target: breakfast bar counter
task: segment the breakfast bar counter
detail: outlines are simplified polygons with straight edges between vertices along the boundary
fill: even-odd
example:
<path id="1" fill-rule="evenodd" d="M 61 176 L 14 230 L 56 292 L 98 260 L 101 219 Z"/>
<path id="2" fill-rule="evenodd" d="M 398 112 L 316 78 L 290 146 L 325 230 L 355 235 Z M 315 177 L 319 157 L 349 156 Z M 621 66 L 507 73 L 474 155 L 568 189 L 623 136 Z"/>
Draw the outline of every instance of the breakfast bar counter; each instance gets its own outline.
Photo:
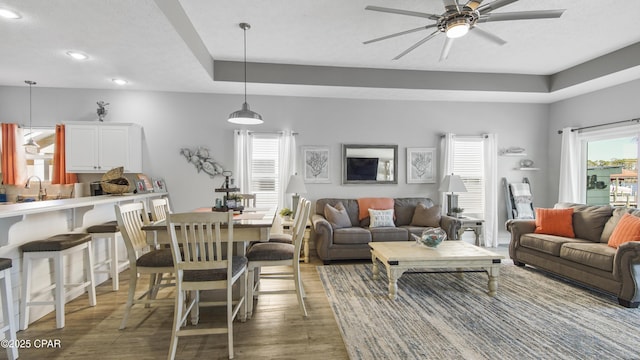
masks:
<path id="1" fill-rule="evenodd" d="M 45 239 L 56 234 L 73 233 L 82 233 L 90 226 L 115 220 L 114 204 L 127 203 L 141 201 L 147 202 L 153 198 L 166 197 L 170 194 L 163 192 L 151 192 L 140 194 L 108 195 L 17 203 L 5 203 L 0 206 L 0 257 L 11 259 L 14 265 L 11 269 L 16 324 L 18 320 L 20 285 L 22 281 L 22 253 L 19 249 L 22 245 L 35 240 Z M 34 268 L 32 287 L 33 291 L 38 292 L 50 287 L 53 274 L 46 260 L 41 260 Z M 83 277 L 85 269 L 77 264 L 83 264 L 82 253 L 68 255 L 65 261 L 68 272 L 66 275 L 72 282 L 76 282 Z M 93 244 L 93 254 L 96 261 L 104 261 L 108 253 L 107 242 Z M 36 307 L 30 311 L 30 323 L 53 311 L 53 305 Z M 109 280 L 108 274 L 96 274 L 96 284 Z M 119 258 L 126 258 L 125 244 L 119 244 Z M 67 294 L 65 301 L 68 301 L 82 294 L 77 292 Z"/>
<path id="2" fill-rule="evenodd" d="M 152 192 L 153 193 L 114 195 L 106 195 L 65 199 L 39 201 L 19 203 L 8 203 L 0 206 L 0 247 L 8 245 L 10 229 L 15 223 L 25 220 L 26 215 L 30 215 L 61 211 L 67 211 L 68 231 L 83 227 L 83 218 L 85 213 L 102 205 L 112 206 L 117 203 L 126 202 L 137 201 L 160 197 L 169 195 L 165 192 L 158 193 Z"/>

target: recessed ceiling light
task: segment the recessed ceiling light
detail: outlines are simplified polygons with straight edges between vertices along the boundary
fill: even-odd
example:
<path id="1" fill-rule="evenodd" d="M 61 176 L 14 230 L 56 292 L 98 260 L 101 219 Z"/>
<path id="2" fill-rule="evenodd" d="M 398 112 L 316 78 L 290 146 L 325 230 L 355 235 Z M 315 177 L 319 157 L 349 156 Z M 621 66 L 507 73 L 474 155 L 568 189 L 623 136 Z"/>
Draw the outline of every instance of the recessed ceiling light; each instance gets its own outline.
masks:
<path id="1" fill-rule="evenodd" d="M 18 13 L 11 10 L 5 9 L 0 9 L 0 16 L 9 19 L 19 19 L 22 17 Z"/>
<path id="2" fill-rule="evenodd" d="M 124 85 L 128 84 L 128 81 L 127 81 L 123 79 L 119 79 L 115 78 L 111 80 L 118 85 Z"/>
<path id="3" fill-rule="evenodd" d="M 75 51 L 68 51 L 67 54 L 68 55 L 73 58 L 77 60 L 86 60 L 90 57 L 89 56 L 83 53 Z"/>

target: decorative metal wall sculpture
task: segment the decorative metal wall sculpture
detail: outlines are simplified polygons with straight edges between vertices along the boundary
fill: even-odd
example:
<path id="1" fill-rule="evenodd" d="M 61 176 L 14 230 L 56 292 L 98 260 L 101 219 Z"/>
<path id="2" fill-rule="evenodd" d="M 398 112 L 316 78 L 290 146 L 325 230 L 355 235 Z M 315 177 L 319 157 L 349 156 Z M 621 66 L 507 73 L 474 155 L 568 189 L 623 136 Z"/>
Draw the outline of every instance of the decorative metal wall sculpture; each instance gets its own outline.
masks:
<path id="1" fill-rule="evenodd" d="M 198 172 L 204 171 L 206 173 L 212 178 L 219 174 L 222 174 L 224 170 L 222 166 L 216 162 L 209 154 L 209 150 L 204 147 L 200 147 L 194 150 L 186 148 L 182 148 L 180 151 L 181 155 L 185 156 L 188 162 L 193 164 L 196 168 Z"/>

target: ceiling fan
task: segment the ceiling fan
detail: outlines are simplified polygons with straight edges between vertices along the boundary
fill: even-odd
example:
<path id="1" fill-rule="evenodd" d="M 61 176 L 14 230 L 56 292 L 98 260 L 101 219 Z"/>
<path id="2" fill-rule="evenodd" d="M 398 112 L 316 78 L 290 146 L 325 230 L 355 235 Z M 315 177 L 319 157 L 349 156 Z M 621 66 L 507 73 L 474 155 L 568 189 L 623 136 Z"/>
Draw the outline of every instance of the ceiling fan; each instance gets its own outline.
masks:
<path id="1" fill-rule="evenodd" d="M 497 0 L 481 6 L 482 0 L 471 0 L 462 6 L 457 0 L 443 0 L 445 11 L 442 15 L 367 5 L 366 10 L 425 18 L 436 21 L 436 23 L 407 30 L 362 42 L 367 44 L 407 34 L 430 29 L 437 29 L 392 59 L 396 61 L 442 32 L 447 36 L 440 57 L 440 61 L 447 58 L 452 45 L 455 39 L 465 36 L 468 32 L 472 31 L 483 38 L 499 45 L 503 45 L 507 42 L 496 35 L 481 29 L 477 24 L 489 22 L 519 20 L 542 19 L 559 18 L 565 10 L 548 10 L 526 11 L 499 13 L 492 13 L 493 11 L 515 2 L 519 0 Z"/>

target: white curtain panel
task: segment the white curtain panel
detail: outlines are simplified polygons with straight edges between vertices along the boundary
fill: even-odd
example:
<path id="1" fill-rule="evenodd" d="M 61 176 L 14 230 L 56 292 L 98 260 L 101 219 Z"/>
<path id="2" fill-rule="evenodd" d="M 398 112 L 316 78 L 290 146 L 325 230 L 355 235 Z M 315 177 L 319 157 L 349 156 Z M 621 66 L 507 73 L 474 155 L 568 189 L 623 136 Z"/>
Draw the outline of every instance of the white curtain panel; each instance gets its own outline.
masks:
<path id="1" fill-rule="evenodd" d="M 444 178 L 447 174 L 451 174 L 453 169 L 454 149 L 454 141 L 455 135 L 452 133 L 445 133 L 441 139 L 441 158 L 440 165 L 441 163 L 440 184 Z M 446 215 L 448 211 L 447 207 L 447 203 L 446 192 L 440 192 L 441 214 Z"/>
<path id="2" fill-rule="evenodd" d="M 251 146 L 250 135 L 248 130 L 234 130 L 234 171 L 233 176 L 236 182 L 236 185 L 240 188 L 242 192 L 251 193 L 252 191 L 250 187 L 251 181 L 250 177 L 251 171 L 250 172 L 251 160 L 250 162 Z"/>
<path id="3" fill-rule="evenodd" d="M 285 193 L 291 175 L 296 174 L 296 141 L 294 133 L 291 131 L 283 131 L 280 140 L 280 151 L 279 158 L 281 163 L 278 176 L 280 184 L 278 196 L 280 206 L 279 208 L 287 207 L 292 209 L 292 194 Z"/>
<path id="4" fill-rule="evenodd" d="M 498 247 L 498 201 L 499 185 L 497 169 L 498 154 L 497 143 L 497 134 L 485 134 L 483 139 L 484 161 L 485 193 L 484 216 L 484 242 L 486 247 Z"/>
<path id="5" fill-rule="evenodd" d="M 581 170 L 580 164 L 581 156 L 581 146 L 577 131 L 572 131 L 572 128 L 568 127 L 562 130 L 561 156 L 560 163 L 559 189 L 558 202 L 567 202 L 582 203 L 586 200 L 582 195 L 580 184 Z"/>

